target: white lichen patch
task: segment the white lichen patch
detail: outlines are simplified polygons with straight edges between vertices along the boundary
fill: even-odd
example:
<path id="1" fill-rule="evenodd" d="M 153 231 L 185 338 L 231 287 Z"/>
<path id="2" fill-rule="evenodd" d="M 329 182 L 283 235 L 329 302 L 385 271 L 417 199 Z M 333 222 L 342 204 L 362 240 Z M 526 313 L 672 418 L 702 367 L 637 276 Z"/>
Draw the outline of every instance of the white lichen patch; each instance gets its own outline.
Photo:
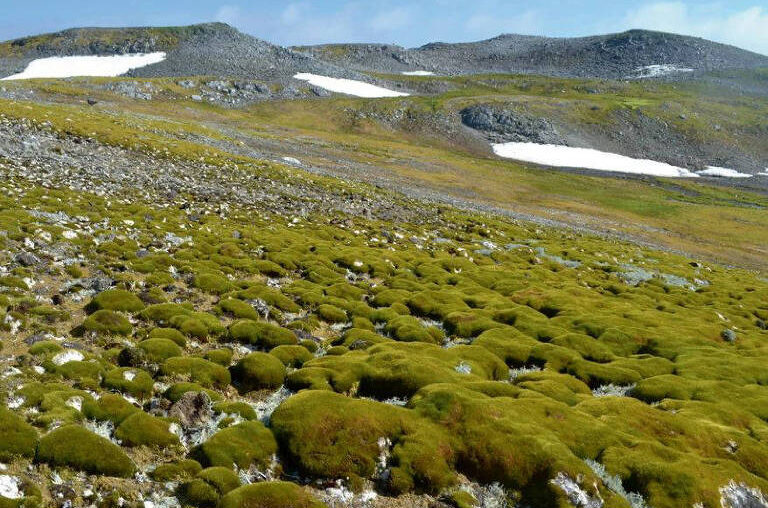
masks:
<path id="1" fill-rule="evenodd" d="M 53 357 L 52 361 L 55 365 L 59 366 L 75 361 L 81 361 L 84 359 L 84 355 L 80 352 L 76 350 L 70 349 L 62 352 L 58 354 Z"/>
<path id="2" fill-rule="evenodd" d="M 283 386 L 281 386 L 278 390 L 274 392 L 264 400 L 251 404 L 256 413 L 259 420 L 264 424 L 268 424 L 272 414 L 277 408 L 277 407 L 294 393 Z"/>
<path id="3" fill-rule="evenodd" d="M 591 496 L 579 483 L 564 472 L 560 472 L 550 482 L 562 490 L 565 494 L 572 505 L 578 508 L 602 508 L 604 503 L 595 486 L 595 496 Z"/>
<path id="4" fill-rule="evenodd" d="M 77 411 L 81 411 L 83 402 L 83 398 L 78 396 L 75 396 L 70 398 L 65 402 L 66 406 L 76 409 Z"/>
<path id="5" fill-rule="evenodd" d="M 23 497 L 23 493 L 20 488 L 21 481 L 18 477 L 9 475 L 0 475 L 0 497 L 11 499 L 19 499 Z"/>
<path id="6" fill-rule="evenodd" d="M 462 361 L 455 367 L 455 371 L 460 374 L 464 374 L 467 375 L 472 373 L 472 366 L 467 363 L 463 361 Z"/>
<path id="7" fill-rule="evenodd" d="M 17 409 L 23 405 L 25 401 L 24 397 L 20 396 L 9 396 L 8 399 L 7 404 L 6 404 L 9 409 Z"/>
<path id="8" fill-rule="evenodd" d="M 620 385 L 608 384 L 599 386 L 592 391 L 594 397 L 625 397 L 635 388 L 636 384 L 624 385 Z"/>
<path id="9" fill-rule="evenodd" d="M 732 480 L 725 486 L 719 489 L 721 496 L 721 504 L 722 508 L 761 508 L 768 507 L 768 499 L 762 491 L 757 488 L 750 487 L 743 483 L 737 483 Z"/>
<path id="10" fill-rule="evenodd" d="M 136 371 L 132 371 L 128 370 L 130 371 L 124 371 L 123 373 L 123 377 L 126 381 L 130 381 L 129 382 L 134 380 L 136 376 Z"/>

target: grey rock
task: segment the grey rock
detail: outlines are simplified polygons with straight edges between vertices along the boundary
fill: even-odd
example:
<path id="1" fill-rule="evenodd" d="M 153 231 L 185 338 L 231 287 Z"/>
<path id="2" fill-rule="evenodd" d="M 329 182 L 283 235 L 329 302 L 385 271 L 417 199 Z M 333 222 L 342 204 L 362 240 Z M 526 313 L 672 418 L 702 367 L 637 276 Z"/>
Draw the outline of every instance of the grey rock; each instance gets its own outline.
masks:
<path id="1" fill-rule="evenodd" d="M 213 415 L 211 398 L 204 392 L 186 392 L 171 408 L 169 412 L 169 417 L 178 419 L 182 427 L 185 429 L 200 427 L 209 421 Z"/>
<path id="2" fill-rule="evenodd" d="M 36 265 L 41 263 L 39 258 L 33 254 L 28 252 L 22 252 L 17 254 L 14 258 L 15 262 L 23 266 L 27 267 Z"/>

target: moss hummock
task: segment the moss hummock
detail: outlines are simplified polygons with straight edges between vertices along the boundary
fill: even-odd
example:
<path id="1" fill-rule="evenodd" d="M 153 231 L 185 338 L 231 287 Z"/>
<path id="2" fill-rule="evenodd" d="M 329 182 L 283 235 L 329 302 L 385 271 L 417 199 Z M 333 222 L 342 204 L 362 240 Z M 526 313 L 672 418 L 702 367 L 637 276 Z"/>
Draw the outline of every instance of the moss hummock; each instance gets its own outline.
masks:
<path id="1" fill-rule="evenodd" d="M 4 408 L 0 408 L 0 461 L 9 461 L 16 457 L 34 457 L 38 441 L 38 432 L 22 418 L 14 413 Z"/>
<path id="2" fill-rule="evenodd" d="M 247 355 L 243 358 L 235 365 L 231 369 L 233 379 L 242 392 L 247 392 L 261 389 L 276 388 L 283 384 L 285 377 L 285 367 L 279 358 L 268 353 L 255 352 Z"/>
<path id="3" fill-rule="evenodd" d="M 271 457 L 277 450 L 277 444 L 270 430 L 258 421 L 248 421 L 219 431 L 204 443 L 192 450 L 191 455 L 202 464 L 210 467 L 214 466 L 230 468 L 236 466 L 245 470 L 252 465 L 262 466 L 268 463 Z"/>
<path id="4" fill-rule="evenodd" d="M 36 460 L 56 466 L 64 466 L 94 474 L 99 474 L 107 476 L 128 477 L 132 476 L 135 470 L 135 466 L 128 456 L 118 446 L 78 425 L 68 425 L 52 431 L 41 439 L 37 451 Z"/>
<path id="5" fill-rule="evenodd" d="M 323 508 L 328 506 L 314 498 L 299 486 L 290 482 L 276 481 L 248 485 L 241 487 L 230 492 L 222 498 L 219 504 L 219 508 Z"/>

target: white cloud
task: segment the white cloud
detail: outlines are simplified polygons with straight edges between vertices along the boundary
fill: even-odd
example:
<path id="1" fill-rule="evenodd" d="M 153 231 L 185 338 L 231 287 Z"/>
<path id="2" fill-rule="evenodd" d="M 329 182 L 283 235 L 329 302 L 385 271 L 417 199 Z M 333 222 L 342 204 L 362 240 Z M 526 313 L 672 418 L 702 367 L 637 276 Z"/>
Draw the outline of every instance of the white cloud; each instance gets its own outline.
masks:
<path id="1" fill-rule="evenodd" d="M 241 14 L 240 8 L 238 6 L 230 5 L 222 5 L 218 10 L 215 16 L 215 20 L 221 22 L 232 24 L 236 24 L 240 18 Z"/>
<path id="2" fill-rule="evenodd" d="M 624 23 L 627 28 L 643 28 L 698 36 L 726 43 L 768 55 L 768 12 L 763 7 L 757 6 L 734 12 L 726 12 L 719 8 L 712 8 L 711 4 L 707 10 L 697 10 L 682 2 L 660 2 L 644 5 L 626 14 Z"/>

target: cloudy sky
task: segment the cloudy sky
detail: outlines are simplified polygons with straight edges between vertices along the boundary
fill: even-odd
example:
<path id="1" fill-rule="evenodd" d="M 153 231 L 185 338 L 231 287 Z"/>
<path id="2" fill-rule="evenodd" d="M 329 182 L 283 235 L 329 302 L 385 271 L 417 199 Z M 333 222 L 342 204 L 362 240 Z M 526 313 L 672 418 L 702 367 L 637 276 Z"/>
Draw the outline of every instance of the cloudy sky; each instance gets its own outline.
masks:
<path id="1" fill-rule="evenodd" d="M 395 43 L 411 47 L 434 41 L 452 42 L 478 40 L 509 32 L 553 36 L 574 36 L 621 31 L 630 28 L 646 28 L 700 36 L 768 54 L 768 5 L 765 0 L 679 1 L 607 0 L 541 0 L 537 2 L 510 0 L 312 0 L 280 1 L 254 0 L 122 0 L 118 2 L 95 2 L 91 0 L 0 0 L 4 5 L 4 14 L 0 22 L 0 40 L 77 26 L 179 25 L 212 20 L 225 21 L 250 34 L 284 45 L 336 42 L 372 42 Z"/>

